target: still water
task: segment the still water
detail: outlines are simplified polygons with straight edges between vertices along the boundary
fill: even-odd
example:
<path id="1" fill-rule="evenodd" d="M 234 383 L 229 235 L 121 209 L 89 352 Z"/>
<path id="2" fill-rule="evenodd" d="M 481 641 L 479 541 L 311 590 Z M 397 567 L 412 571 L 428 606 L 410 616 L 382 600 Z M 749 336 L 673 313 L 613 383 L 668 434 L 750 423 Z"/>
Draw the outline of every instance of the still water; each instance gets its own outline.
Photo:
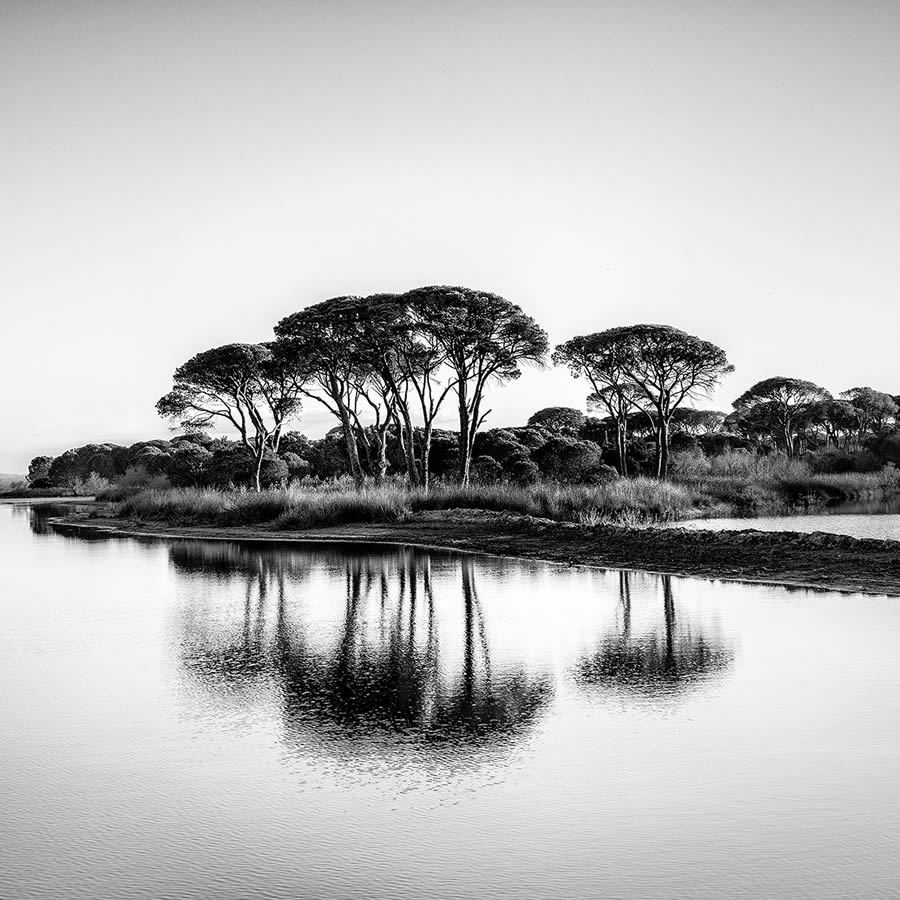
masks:
<path id="1" fill-rule="evenodd" d="M 11 898 L 582 897 L 896 897 L 900 891 L 900 663 L 900 599 L 547 566 L 468 556 L 379 549 L 96 538 L 55 533 L 43 508 L 0 506 L 2 731 L 0 738 L 0 895 Z"/>
<path id="2" fill-rule="evenodd" d="M 737 530 L 754 529 L 764 531 L 784 531 L 809 533 L 819 531 L 859 538 L 900 541 L 900 500 L 895 499 L 887 501 L 854 502 L 834 506 L 813 514 L 805 514 L 744 518 L 719 518 L 701 519 L 672 523 L 671 527 L 683 527 L 695 530 Z"/>

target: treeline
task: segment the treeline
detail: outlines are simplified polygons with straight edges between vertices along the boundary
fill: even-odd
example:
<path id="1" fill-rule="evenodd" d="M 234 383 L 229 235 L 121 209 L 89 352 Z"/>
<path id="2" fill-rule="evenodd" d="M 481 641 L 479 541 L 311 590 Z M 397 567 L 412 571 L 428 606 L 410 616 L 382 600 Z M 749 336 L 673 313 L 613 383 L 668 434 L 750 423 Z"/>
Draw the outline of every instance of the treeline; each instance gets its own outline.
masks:
<path id="1" fill-rule="evenodd" d="M 853 388 L 836 397 L 809 381 L 780 377 L 764 379 L 735 400 L 731 414 L 694 409 L 688 404 L 709 393 L 732 368 L 722 348 L 670 326 L 639 324 L 571 338 L 554 349 L 551 360 L 588 384 L 587 415 L 566 407 L 541 410 L 521 427 L 485 430 L 489 388 L 520 377 L 523 365 L 544 366 L 551 351 L 545 331 L 516 305 L 497 295 L 465 287 L 424 287 L 402 294 L 333 298 L 290 315 L 274 326 L 274 340 L 261 344 L 231 344 L 198 353 L 175 371 L 172 389 L 158 401 L 157 410 L 183 433 L 171 440 L 142 442 L 129 447 L 91 445 L 31 461 L 28 481 L 33 487 L 82 485 L 93 476 L 107 482 L 164 480 L 174 485 L 276 485 L 299 479 L 349 475 L 357 485 L 399 474 L 410 484 L 427 488 L 432 478 L 527 483 L 542 479 L 588 483 L 619 475 L 646 474 L 667 477 L 675 454 L 712 455 L 726 451 L 782 452 L 789 457 L 817 455 L 834 471 L 872 468 L 900 460 L 897 397 L 868 388 Z M 305 402 L 319 403 L 335 417 L 336 427 L 318 441 L 290 429 Z M 438 429 L 435 422 L 446 407 L 455 410 L 456 429 Z M 232 430 L 234 441 L 207 434 L 216 425 Z"/>

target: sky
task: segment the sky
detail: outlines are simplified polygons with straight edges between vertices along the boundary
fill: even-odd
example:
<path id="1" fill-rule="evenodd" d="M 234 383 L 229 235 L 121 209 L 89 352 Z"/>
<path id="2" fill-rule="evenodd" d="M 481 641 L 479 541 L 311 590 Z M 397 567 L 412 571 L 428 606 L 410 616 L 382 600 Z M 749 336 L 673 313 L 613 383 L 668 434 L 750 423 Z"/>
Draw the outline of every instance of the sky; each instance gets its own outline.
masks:
<path id="1" fill-rule="evenodd" d="M 293 311 L 332 296 L 406 290 L 424 284 L 462 284 L 500 293 L 537 318 L 555 344 L 575 335 L 638 322 L 669 323 L 723 346 L 736 369 L 704 406 L 722 409 L 755 381 L 778 374 L 809 379 L 837 392 L 860 384 L 900 393 L 897 344 L 900 321 L 900 4 L 895 0 L 542 2 L 170 2 L 6 0 L 0 7 L 0 335 L 0 472 L 24 472 L 31 457 L 91 442 L 130 442 L 168 435 L 154 408 L 176 366 L 197 352 L 226 342 L 271 340 L 273 324 Z M 585 385 L 551 367 L 492 391 L 490 425 L 513 425 L 545 405 L 585 406 Z M 309 403 L 298 428 L 317 437 L 335 423 Z"/>

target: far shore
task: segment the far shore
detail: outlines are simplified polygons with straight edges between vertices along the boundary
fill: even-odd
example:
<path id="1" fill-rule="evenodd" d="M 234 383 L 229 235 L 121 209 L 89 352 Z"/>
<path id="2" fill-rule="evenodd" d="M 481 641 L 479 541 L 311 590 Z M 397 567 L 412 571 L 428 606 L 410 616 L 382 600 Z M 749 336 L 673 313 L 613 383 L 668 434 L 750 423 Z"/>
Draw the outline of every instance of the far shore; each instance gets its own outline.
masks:
<path id="1" fill-rule="evenodd" d="M 90 529 L 112 535 L 177 539 L 252 541 L 256 542 L 351 543 L 448 550 L 541 561 L 565 565 L 634 570 L 704 578 L 846 592 L 900 595 L 900 544 L 892 541 L 864 540 L 818 532 L 813 534 L 749 531 L 720 532 L 610 526 L 586 526 L 512 514 L 466 509 L 420 512 L 404 522 L 349 524 L 283 532 L 266 526 L 215 527 L 207 526 L 180 526 L 116 518 L 109 506 L 60 519 L 55 523 L 58 529 Z"/>
<path id="2" fill-rule="evenodd" d="M 20 496 L 6 497 L 0 496 L 0 504 L 15 505 L 33 505 L 93 503 L 96 497 L 90 496 L 81 496 L 61 495 L 59 496 L 52 496 L 36 497 Z"/>

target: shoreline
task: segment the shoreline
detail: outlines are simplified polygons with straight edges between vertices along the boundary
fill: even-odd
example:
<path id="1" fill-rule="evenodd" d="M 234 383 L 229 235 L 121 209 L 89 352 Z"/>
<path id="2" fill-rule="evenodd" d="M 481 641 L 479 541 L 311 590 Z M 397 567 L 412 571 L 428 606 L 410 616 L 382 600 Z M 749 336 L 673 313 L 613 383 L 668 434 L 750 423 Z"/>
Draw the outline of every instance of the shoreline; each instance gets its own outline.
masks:
<path id="1" fill-rule="evenodd" d="M 402 523 L 360 523 L 293 531 L 278 531 L 266 526 L 213 527 L 209 526 L 175 526 L 167 523 L 143 522 L 87 513 L 53 520 L 60 531 L 89 529 L 113 536 L 183 540 L 244 541 L 262 543 L 344 543 L 461 552 L 571 566 L 623 570 L 817 590 L 900 596 L 900 542 L 865 540 L 819 532 L 704 531 L 674 528 L 660 529 L 617 526 L 585 526 L 509 514 L 463 509 L 420 513 Z"/>

